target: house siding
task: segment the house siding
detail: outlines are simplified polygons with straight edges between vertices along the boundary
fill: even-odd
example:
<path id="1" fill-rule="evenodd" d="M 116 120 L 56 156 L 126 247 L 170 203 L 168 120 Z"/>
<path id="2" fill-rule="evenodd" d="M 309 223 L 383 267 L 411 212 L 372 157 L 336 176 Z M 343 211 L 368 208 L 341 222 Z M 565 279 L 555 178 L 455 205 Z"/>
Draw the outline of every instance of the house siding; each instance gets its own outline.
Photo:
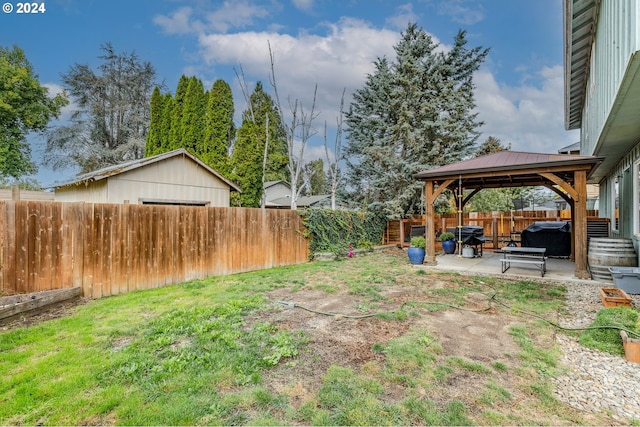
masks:
<path id="1" fill-rule="evenodd" d="M 595 154 L 605 124 L 611 112 L 612 107 L 620 87 L 631 56 L 636 51 L 640 49 L 640 0 L 605 0 L 600 3 L 595 39 L 592 49 L 589 76 L 586 87 L 585 103 L 582 116 L 581 139 L 581 153 L 587 155 Z"/>

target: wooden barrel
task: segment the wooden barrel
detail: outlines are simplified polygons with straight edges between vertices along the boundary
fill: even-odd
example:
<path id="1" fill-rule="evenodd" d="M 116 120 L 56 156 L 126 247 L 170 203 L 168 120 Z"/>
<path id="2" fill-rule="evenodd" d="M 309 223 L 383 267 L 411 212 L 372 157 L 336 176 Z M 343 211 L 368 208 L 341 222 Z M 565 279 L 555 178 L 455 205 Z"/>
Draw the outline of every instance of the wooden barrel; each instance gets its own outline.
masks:
<path id="1" fill-rule="evenodd" d="M 596 238 L 594 237 L 590 239 L 588 250 L 588 261 L 591 278 L 594 280 L 610 282 L 614 281 L 608 267 L 634 267 L 638 266 L 638 258 L 631 239 L 621 238 Z"/>

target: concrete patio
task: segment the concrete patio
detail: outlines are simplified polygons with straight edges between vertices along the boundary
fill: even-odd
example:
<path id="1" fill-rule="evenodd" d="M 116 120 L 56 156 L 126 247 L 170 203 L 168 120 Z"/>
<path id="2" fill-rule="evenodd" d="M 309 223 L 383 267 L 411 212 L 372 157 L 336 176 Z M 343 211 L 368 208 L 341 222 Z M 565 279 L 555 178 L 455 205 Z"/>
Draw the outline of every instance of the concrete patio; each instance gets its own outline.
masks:
<path id="1" fill-rule="evenodd" d="M 450 271 L 455 271 L 462 274 L 475 275 L 487 275 L 495 277 L 522 279 L 532 279 L 563 282 L 575 282 L 592 284 L 595 286 L 610 285 L 614 284 L 588 279 L 579 279 L 574 276 L 575 268 L 575 264 L 571 259 L 555 258 L 547 258 L 545 277 L 541 277 L 540 271 L 537 267 L 531 266 L 532 267 L 514 265 L 504 273 L 500 273 L 502 269 L 501 264 L 502 253 L 495 253 L 493 249 L 485 249 L 482 257 L 466 258 L 462 257 L 457 254 L 439 254 L 436 258 L 437 265 L 429 265 L 425 264 L 420 267 L 431 270 Z"/>

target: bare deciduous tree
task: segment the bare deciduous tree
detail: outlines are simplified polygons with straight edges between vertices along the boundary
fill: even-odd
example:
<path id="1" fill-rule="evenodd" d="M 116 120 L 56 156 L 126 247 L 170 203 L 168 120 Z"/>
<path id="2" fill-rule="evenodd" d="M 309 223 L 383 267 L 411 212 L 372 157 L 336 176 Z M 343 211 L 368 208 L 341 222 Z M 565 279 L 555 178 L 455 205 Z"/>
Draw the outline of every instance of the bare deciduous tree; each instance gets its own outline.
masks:
<path id="1" fill-rule="evenodd" d="M 309 140 L 316 132 L 312 125 L 314 120 L 319 114 L 316 109 L 317 84 L 315 85 L 312 105 L 310 111 L 306 112 L 301 102 L 297 99 L 292 102 L 289 98 L 289 107 L 291 115 L 291 120 L 290 124 L 285 123 L 283 111 L 281 104 L 276 82 L 274 56 L 269 42 L 269 50 L 271 70 L 270 82 L 274 90 L 276 106 L 279 111 L 279 115 L 286 137 L 288 157 L 288 169 L 290 174 L 291 196 L 291 209 L 297 209 L 297 201 L 302 190 L 302 186 L 298 187 L 298 182 L 303 170 L 304 163 L 303 159 L 306 146 Z M 299 146 L 296 150 L 296 141 Z"/>
<path id="2" fill-rule="evenodd" d="M 327 161 L 328 174 L 331 198 L 331 209 L 335 210 L 336 206 L 336 194 L 342 178 L 341 172 L 339 166 L 339 161 L 343 158 L 342 151 L 342 142 L 343 120 L 345 89 L 343 91 L 341 98 L 339 114 L 336 120 L 337 127 L 333 150 L 334 150 L 334 159 L 330 159 L 327 138 L 327 126 L 325 121 L 324 144 L 325 153 Z"/>

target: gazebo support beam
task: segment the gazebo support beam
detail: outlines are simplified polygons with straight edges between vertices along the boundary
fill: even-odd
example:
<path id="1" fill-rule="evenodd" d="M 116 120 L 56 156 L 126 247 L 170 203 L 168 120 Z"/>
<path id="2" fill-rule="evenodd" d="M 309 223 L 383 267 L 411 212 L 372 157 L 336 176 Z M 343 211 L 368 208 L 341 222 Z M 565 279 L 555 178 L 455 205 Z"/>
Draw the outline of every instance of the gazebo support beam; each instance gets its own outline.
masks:
<path id="1" fill-rule="evenodd" d="M 574 188 L 577 195 L 572 206 L 572 230 L 575 254 L 575 277 L 582 279 L 586 279 L 590 278 L 587 266 L 587 227 L 586 208 L 587 192 L 586 187 L 587 179 L 585 170 L 576 170 L 574 173 Z"/>
<path id="2" fill-rule="evenodd" d="M 451 179 L 445 181 L 436 188 L 433 180 L 425 180 L 425 235 L 426 239 L 425 258 L 424 262 L 428 264 L 436 264 L 435 251 L 435 230 L 433 230 L 434 218 L 434 204 L 438 196 L 448 187 L 456 181 L 452 179 Z"/>

